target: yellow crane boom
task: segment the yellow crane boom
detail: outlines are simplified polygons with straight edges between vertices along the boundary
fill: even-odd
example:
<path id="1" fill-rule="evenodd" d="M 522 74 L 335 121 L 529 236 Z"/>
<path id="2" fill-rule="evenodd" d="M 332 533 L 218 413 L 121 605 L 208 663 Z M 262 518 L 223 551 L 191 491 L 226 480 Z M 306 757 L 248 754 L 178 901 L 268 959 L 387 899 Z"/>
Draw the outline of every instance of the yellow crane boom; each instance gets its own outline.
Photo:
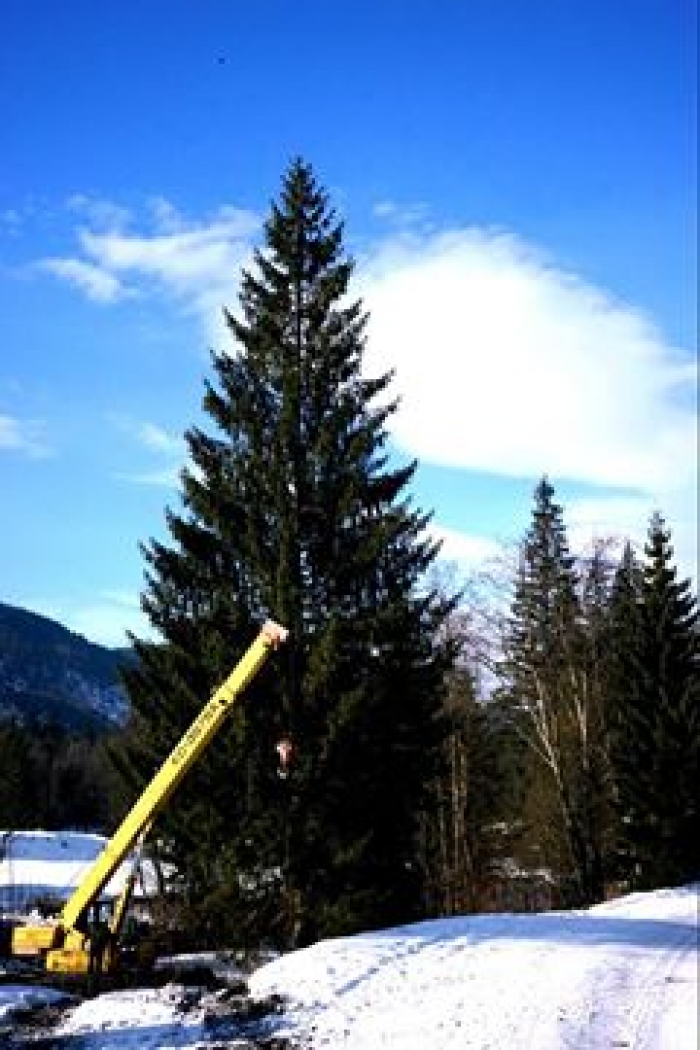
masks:
<path id="1" fill-rule="evenodd" d="M 115 871 L 166 803 L 185 775 L 213 738 L 239 695 L 263 665 L 271 650 L 275 649 L 287 638 L 287 630 L 272 621 L 266 621 L 258 635 L 229 676 L 217 690 L 167 758 L 115 832 L 67 902 L 57 922 L 49 926 L 18 926 L 13 930 L 12 952 L 17 955 L 31 955 L 47 952 L 47 969 L 64 972 L 87 972 L 90 941 L 84 927 L 87 912 Z"/>

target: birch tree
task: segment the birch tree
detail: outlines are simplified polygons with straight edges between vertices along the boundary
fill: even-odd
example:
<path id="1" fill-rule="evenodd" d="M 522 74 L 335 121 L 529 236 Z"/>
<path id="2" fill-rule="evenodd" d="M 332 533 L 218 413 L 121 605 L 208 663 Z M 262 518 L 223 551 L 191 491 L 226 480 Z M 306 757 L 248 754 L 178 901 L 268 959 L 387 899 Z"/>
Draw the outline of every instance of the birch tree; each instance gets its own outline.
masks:
<path id="1" fill-rule="evenodd" d="M 594 624 L 602 600 L 600 589 L 605 587 L 600 558 L 591 564 L 584 589 L 568 544 L 561 506 L 555 502 L 553 486 L 543 477 L 536 489 L 532 524 L 522 544 L 510 617 L 507 625 L 502 670 L 513 723 L 525 739 L 531 756 L 545 771 L 568 860 L 572 900 L 580 904 L 601 900 L 604 892 L 605 779 L 604 692 L 599 654 L 600 635 Z"/>

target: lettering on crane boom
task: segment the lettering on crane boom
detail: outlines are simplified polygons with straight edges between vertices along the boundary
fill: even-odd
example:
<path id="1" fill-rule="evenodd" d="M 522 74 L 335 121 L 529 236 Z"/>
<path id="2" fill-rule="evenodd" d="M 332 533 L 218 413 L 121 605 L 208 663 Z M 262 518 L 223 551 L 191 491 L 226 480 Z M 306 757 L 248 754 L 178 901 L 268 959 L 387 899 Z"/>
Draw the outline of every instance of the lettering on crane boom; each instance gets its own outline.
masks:
<path id="1" fill-rule="evenodd" d="M 174 765 L 179 765 L 182 760 L 201 736 L 203 732 L 216 717 L 218 713 L 217 707 L 220 709 L 222 705 L 218 700 L 212 699 L 191 727 L 181 742 L 171 755 L 171 760 Z"/>

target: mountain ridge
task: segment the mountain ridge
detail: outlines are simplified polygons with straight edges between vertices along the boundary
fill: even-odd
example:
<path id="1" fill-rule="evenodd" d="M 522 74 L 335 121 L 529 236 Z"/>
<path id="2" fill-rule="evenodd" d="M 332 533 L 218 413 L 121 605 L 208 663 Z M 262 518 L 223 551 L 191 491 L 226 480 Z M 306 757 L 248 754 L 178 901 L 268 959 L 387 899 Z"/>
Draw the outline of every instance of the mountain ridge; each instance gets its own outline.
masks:
<path id="1" fill-rule="evenodd" d="M 128 717 L 128 703 L 120 672 L 134 659 L 132 650 L 125 648 L 111 649 L 90 641 L 49 617 L 24 608 L 0 602 L 0 720 L 13 719 L 23 724 L 41 722 L 58 724 L 73 729 L 106 729 L 123 724 Z"/>

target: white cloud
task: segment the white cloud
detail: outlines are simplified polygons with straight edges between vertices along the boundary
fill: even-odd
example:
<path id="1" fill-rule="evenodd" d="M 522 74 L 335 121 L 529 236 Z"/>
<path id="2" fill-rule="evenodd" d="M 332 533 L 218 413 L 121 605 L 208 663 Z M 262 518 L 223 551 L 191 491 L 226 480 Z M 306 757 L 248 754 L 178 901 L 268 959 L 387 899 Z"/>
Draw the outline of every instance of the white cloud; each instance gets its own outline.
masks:
<path id="1" fill-rule="evenodd" d="M 260 218 L 252 212 L 227 206 L 221 207 L 210 219 L 198 222 L 187 221 L 167 199 L 157 197 L 149 203 L 153 230 L 144 233 L 135 231 L 133 214 L 111 203 L 78 196 L 72 199 L 71 208 L 85 217 L 89 223 L 75 231 L 81 255 L 44 259 L 39 262 L 40 267 L 69 282 L 93 300 L 105 303 L 113 302 L 127 294 L 145 293 L 150 288 L 175 298 L 184 309 L 200 318 L 210 345 L 220 345 L 224 335 L 222 306 L 235 307 L 241 268 L 250 264 L 253 238 L 260 228 Z"/>
<path id="2" fill-rule="evenodd" d="M 388 199 L 384 199 L 375 203 L 372 210 L 373 214 L 378 218 L 389 218 L 396 214 L 397 206 L 394 202 Z"/>
<path id="3" fill-rule="evenodd" d="M 413 237 L 388 241 L 366 260 L 359 286 L 371 315 L 367 364 L 372 373 L 394 367 L 401 406 L 393 424 L 395 439 L 409 452 L 426 461 L 510 476 L 537 476 L 543 473 L 606 485 L 657 489 L 670 483 L 683 488 L 694 474 L 695 416 L 678 395 L 693 389 L 694 367 L 665 342 L 646 316 L 573 276 L 557 269 L 512 235 L 473 228 L 425 238 Z"/>
<path id="4" fill-rule="evenodd" d="M 163 428 L 153 423 L 146 422 L 141 424 L 138 429 L 137 434 L 142 443 L 147 447 L 161 452 L 181 454 L 184 450 L 184 441 L 180 436 L 176 436 L 169 433 Z"/>
<path id="5" fill-rule="evenodd" d="M 106 419 L 109 424 L 123 434 L 147 448 L 165 452 L 181 452 L 185 446 L 181 437 L 170 432 L 161 425 L 151 421 L 138 419 L 126 412 L 111 411 L 106 414 Z"/>
<path id="6" fill-rule="evenodd" d="M 22 453 L 32 458 L 44 458 L 51 455 L 51 450 L 45 440 L 44 435 L 44 425 L 40 421 L 22 420 L 12 416 L 0 414 L 0 451 L 13 451 Z"/>
<path id="7" fill-rule="evenodd" d="M 653 500 L 644 496 L 619 498 L 612 496 L 608 498 L 583 498 L 570 501 L 565 508 L 567 531 L 571 545 L 574 550 L 582 550 L 593 539 L 625 540 L 643 536 L 654 508 Z"/>
<path id="8" fill-rule="evenodd" d="M 567 532 L 572 550 L 579 553 L 589 548 L 593 539 L 613 540 L 618 553 L 626 541 L 631 542 L 638 555 L 642 558 L 651 516 L 656 511 L 661 511 L 671 532 L 671 542 L 674 549 L 674 562 L 681 577 L 689 577 L 696 582 L 698 578 L 697 549 L 697 521 L 693 505 L 687 503 L 693 492 L 680 493 L 668 492 L 659 497 L 650 494 L 624 498 L 615 497 L 571 500 L 565 507 Z"/>
<path id="9" fill-rule="evenodd" d="M 121 473 L 116 476 L 120 479 L 138 485 L 157 488 L 176 489 L 181 489 L 181 473 L 182 465 L 171 465 L 160 468 L 139 472 Z"/>
<path id="10" fill-rule="evenodd" d="M 485 562 L 501 553 L 502 547 L 496 539 L 468 534 L 459 530 L 442 526 L 437 523 L 433 522 L 429 529 L 430 534 L 433 539 L 441 541 L 440 557 L 443 561 L 455 563 L 461 573 L 468 574 L 481 568 Z"/>
<path id="11" fill-rule="evenodd" d="M 130 210 L 110 200 L 79 193 L 70 196 L 66 202 L 68 209 L 88 220 L 94 225 L 111 229 L 120 228 L 128 224 L 133 216 Z"/>
<path id="12" fill-rule="evenodd" d="M 589 556 L 596 542 L 603 541 L 612 560 L 618 559 L 626 542 L 630 541 L 638 557 L 643 559 L 649 524 L 653 512 L 660 509 L 671 532 L 671 543 L 674 550 L 674 562 L 681 578 L 690 578 L 696 590 L 698 577 L 696 519 L 691 507 L 672 497 L 670 507 L 647 495 L 624 497 L 603 495 L 596 498 L 582 498 L 566 501 L 563 510 L 569 548 L 576 558 Z M 472 579 L 484 571 L 492 572 L 497 564 L 507 567 L 505 573 L 514 571 L 517 560 L 514 556 L 517 543 L 531 523 L 529 516 L 520 532 L 502 540 L 476 535 L 431 523 L 430 532 L 433 538 L 444 541 L 439 557 L 445 562 L 454 564 L 459 575 L 466 579 Z"/>
<path id="13" fill-rule="evenodd" d="M 133 611 L 140 611 L 140 602 L 138 593 L 134 591 L 123 588 L 108 589 L 102 592 L 102 596 L 111 603 L 121 607 Z"/>
<path id="14" fill-rule="evenodd" d="M 20 232 L 23 221 L 22 213 L 17 208 L 8 208 L 0 212 L 0 229 L 7 234 L 11 236 L 15 236 Z"/>
<path id="15" fill-rule="evenodd" d="M 370 373 L 396 368 L 395 391 L 402 395 L 401 407 L 390 424 L 398 444 L 424 461 L 516 477 L 550 476 L 654 492 L 670 485 L 683 491 L 695 478 L 696 419 L 690 404 L 695 381 L 695 364 L 671 347 L 644 313 L 614 299 L 609 293 L 559 269 L 511 233 L 469 227 L 439 234 L 413 232 L 386 237 L 362 260 L 356 285 L 371 312 L 366 365 Z M 187 222 L 167 199 L 150 202 L 156 230 L 139 234 L 116 223 L 104 231 L 86 227 L 77 232 L 83 257 L 45 260 L 42 265 L 82 288 L 91 297 L 107 303 L 149 280 L 200 318 L 215 346 L 222 337 L 221 306 L 234 307 L 241 267 L 249 264 L 260 219 L 250 212 L 224 206 L 209 221 Z"/>
<path id="16" fill-rule="evenodd" d="M 547 261 L 540 253 L 509 233 L 480 229 L 464 229 L 438 235 L 407 235 L 384 240 L 362 263 L 357 286 L 370 313 L 366 367 L 372 375 L 395 368 L 394 391 L 403 399 L 391 425 L 398 446 L 423 461 L 509 477 L 549 477 L 610 488 L 610 495 L 565 507 L 575 541 L 590 540 L 591 532 L 621 534 L 643 544 L 650 513 L 655 507 L 667 514 L 683 571 L 697 578 L 697 418 L 695 408 L 697 369 L 695 361 L 669 344 L 645 314 Z M 620 488 L 633 495 L 620 500 Z"/>
<path id="17" fill-rule="evenodd" d="M 66 611 L 60 618 L 61 622 L 71 630 L 98 644 L 110 647 L 123 647 L 129 644 L 126 631 L 131 631 L 139 637 L 144 638 L 150 636 L 150 625 L 140 609 L 137 596 L 127 603 L 122 600 L 115 599 L 110 593 L 105 593 L 100 600 L 93 604 Z"/>
<path id="18" fill-rule="evenodd" d="M 41 268 L 70 283 L 85 293 L 90 300 L 101 303 L 113 303 L 127 296 L 130 292 L 115 275 L 103 267 L 77 258 L 54 257 L 44 259 L 39 264 Z"/>
<path id="19" fill-rule="evenodd" d="M 140 638 L 150 638 L 153 634 L 150 623 L 141 610 L 138 590 L 113 589 L 97 593 L 95 601 L 85 605 L 68 605 L 44 600 L 40 597 L 23 603 L 24 607 L 31 609 L 62 624 L 70 630 L 97 644 L 112 647 L 123 647 L 128 644 L 127 629 Z"/>
<path id="20" fill-rule="evenodd" d="M 158 201 L 155 215 L 163 228 L 150 235 L 142 235 L 116 230 L 100 232 L 85 229 L 80 231 L 79 240 L 84 253 L 100 268 L 114 275 L 125 275 L 155 280 L 161 287 L 197 310 L 220 309 L 226 299 L 220 298 L 237 284 L 241 267 L 250 256 L 252 237 L 259 227 L 259 220 L 252 213 L 223 207 L 210 222 L 188 225 L 166 201 Z"/>
<path id="21" fill-rule="evenodd" d="M 86 230 L 80 233 L 80 242 L 86 253 L 112 272 L 134 272 L 158 278 L 166 285 L 184 294 L 190 294 L 213 276 L 219 284 L 223 278 L 223 270 L 233 250 L 235 261 L 239 256 L 234 252 L 238 234 L 238 223 L 226 221 L 216 221 L 211 226 L 150 237 L 138 236 L 126 233 L 96 233 Z"/>
<path id="22" fill-rule="evenodd" d="M 186 224 L 175 206 L 165 198 L 160 195 L 151 199 L 150 204 L 151 212 L 160 233 L 171 233 L 180 232 L 186 228 Z"/>
<path id="23" fill-rule="evenodd" d="M 376 219 L 388 223 L 396 231 L 400 231 L 404 235 L 409 235 L 413 233 L 425 235 L 434 230 L 435 224 L 430 218 L 430 210 L 427 204 L 423 202 L 417 202 L 410 204 L 399 204 L 389 199 L 377 201 L 372 209 L 372 213 Z"/>
<path id="24" fill-rule="evenodd" d="M 180 488 L 180 471 L 187 457 L 186 443 L 183 436 L 172 434 L 161 426 L 149 421 L 138 420 L 127 414 L 112 412 L 107 415 L 108 422 L 122 433 L 127 435 L 149 452 L 155 454 L 160 461 L 158 466 L 139 471 L 118 473 L 117 478 L 140 485 L 169 488 Z"/>

